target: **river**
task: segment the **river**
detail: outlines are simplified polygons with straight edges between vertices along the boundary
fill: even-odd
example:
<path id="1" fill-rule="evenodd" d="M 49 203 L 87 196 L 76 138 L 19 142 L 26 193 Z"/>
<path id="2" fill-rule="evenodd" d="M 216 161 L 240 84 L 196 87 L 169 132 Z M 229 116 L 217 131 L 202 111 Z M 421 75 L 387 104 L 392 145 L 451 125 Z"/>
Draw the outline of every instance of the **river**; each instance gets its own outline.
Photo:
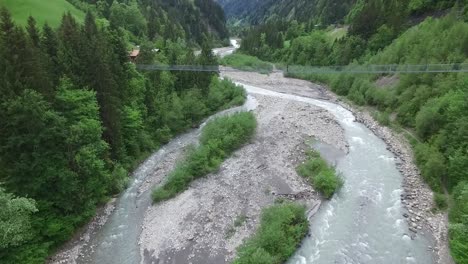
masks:
<path id="1" fill-rule="evenodd" d="M 332 113 L 343 128 L 349 145 L 349 154 L 340 156 L 336 161 L 336 166 L 345 181 L 343 188 L 329 201 L 324 202 L 319 210 L 311 220 L 310 229 L 311 236 L 305 239 L 302 245 L 287 264 L 330 263 L 420 263 L 429 264 L 434 262 L 433 257 L 427 250 L 432 240 L 421 235 L 412 240 L 409 233 L 407 224 L 403 217 L 404 210 L 400 202 L 402 176 L 397 169 L 394 155 L 388 151 L 384 142 L 363 125 L 356 122 L 352 113 L 339 105 L 328 102 L 290 94 L 276 92 L 243 84 L 249 94 L 247 102 L 244 106 L 222 112 L 214 116 L 224 115 L 236 111 L 253 110 L 256 106 L 255 100 L 251 95 L 259 94 L 308 103 L 325 109 Z M 76 263 L 97 263 L 101 264 L 126 263 L 140 263 L 140 249 L 138 241 L 145 212 L 151 204 L 150 191 L 139 194 L 139 189 L 145 179 L 157 169 L 158 164 L 169 154 L 180 151 L 186 146 L 197 142 L 202 125 L 199 129 L 193 130 L 174 139 L 168 144 L 160 149 L 139 166 L 133 175 L 132 181 L 116 202 L 116 208 L 104 226 L 91 236 L 90 241 L 82 249 Z M 239 45 L 233 41 L 233 47 L 217 52 L 222 56 L 231 53 Z"/>

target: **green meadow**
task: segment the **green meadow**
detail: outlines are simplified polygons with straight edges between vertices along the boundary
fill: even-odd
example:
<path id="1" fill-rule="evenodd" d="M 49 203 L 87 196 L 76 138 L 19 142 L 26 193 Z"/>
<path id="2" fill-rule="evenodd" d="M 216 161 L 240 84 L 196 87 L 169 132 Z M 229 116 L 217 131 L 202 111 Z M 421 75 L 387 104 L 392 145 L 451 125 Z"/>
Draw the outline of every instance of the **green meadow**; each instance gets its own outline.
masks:
<path id="1" fill-rule="evenodd" d="M 43 25 L 46 21 L 51 27 L 57 27 L 60 23 L 63 13 L 69 12 L 80 22 L 84 21 L 84 13 L 65 0 L 0 0 L 0 6 L 5 7 L 10 11 L 15 22 L 21 25 L 26 25 L 29 16 L 33 16 L 39 25 Z"/>

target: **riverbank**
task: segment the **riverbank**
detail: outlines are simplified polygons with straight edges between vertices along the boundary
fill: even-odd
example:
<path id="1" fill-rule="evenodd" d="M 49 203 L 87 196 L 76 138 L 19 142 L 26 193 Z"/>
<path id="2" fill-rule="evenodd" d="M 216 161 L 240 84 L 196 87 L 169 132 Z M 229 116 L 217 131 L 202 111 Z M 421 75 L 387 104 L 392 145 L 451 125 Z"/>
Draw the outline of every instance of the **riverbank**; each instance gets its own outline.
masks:
<path id="1" fill-rule="evenodd" d="M 250 144 L 243 147 L 224 163 L 219 171 L 193 183 L 190 189 L 173 199 L 150 208 L 146 214 L 140 238 L 142 263 L 195 263 L 227 263 L 233 259 L 237 248 L 243 240 L 253 234 L 259 223 L 261 209 L 272 204 L 278 196 L 299 198 L 306 197 L 301 201 L 307 204 L 309 208 L 315 208 L 320 196 L 295 172 L 295 166 L 303 160 L 306 146 L 304 142 L 312 137 L 331 145 L 346 152 L 347 148 L 342 129 L 327 111 L 311 105 L 268 96 L 255 95 L 258 105 L 254 112 L 258 122 L 257 134 Z M 241 226 L 233 228 L 235 220 L 240 216 L 246 217 Z"/>
<path id="2" fill-rule="evenodd" d="M 356 111 L 353 107 L 342 101 L 338 97 L 323 86 L 302 80 L 286 78 L 280 73 L 274 73 L 268 76 L 256 73 L 234 72 L 224 72 L 223 76 L 231 78 L 233 81 L 237 81 L 277 92 L 293 94 L 313 98 L 318 98 L 323 100 L 327 100 L 340 105 L 352 112 L 356 116 L 356 121 L 362 123 L 386 143 L 388 150 L 394 154 L 397 159 L 397 166 L 403 177 L 401 200 L 402 205 L 408 211 L 402 215 L 408 223 L 409 229 L 407 235 L 412 238 L 419 234 L 431 236 L 434 241 L 434 247 L 428 248 L 436 257 L 436 263 L 453 263 L 450 254 L 448 244 L 448 224 L 447 213 L 439 212 L 434 213 L 432 209 L 434 206 L 432 197 L 433 193 L 421 177 L 418 169 L 413 160 L 412 148 L 404 136 L 396 133 L 389 128 L 381 126 L 374 119 L 368 111 Z"/>

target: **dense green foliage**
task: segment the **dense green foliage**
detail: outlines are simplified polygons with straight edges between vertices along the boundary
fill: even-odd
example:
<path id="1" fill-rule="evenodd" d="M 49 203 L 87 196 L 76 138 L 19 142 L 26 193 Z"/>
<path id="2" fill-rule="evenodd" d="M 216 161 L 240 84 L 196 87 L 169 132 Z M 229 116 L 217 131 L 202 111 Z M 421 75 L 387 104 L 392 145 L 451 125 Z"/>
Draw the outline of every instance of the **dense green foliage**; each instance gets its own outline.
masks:
<path id="1" fill-rule="evenodd" d="M 337 174 L 335 168 L 327 164 L 327 163 L 320 155 L 317 151 L 312 150 L 307 153 L 307 158 L 305 162 L 299 165 L 296 169 L 297 173 L 301 176 L 307 179 L 313 186 L 317 190 L 322 193 L 325 198 L 330 199 L 337 190 L 343 185 L 343 181 Z"/>
<path id="2" fill-rule="evenodd" d="M 262 61 L 256 57 L 251 56 L 240 53 L 236 53 L 226 56 L 220 60 L 220 63 L 225 66 L 229 66 L 238 69 L 246 71 L 255 71 L 263 73 L 269 73 L 273 70 L 273 66 L 271 63 Z"/>
<path id="3" fill-rule="evenodd" d="M 272 18 L 280 17 L 289 20 L 296 20 L 313 24 L 327 24 L 344 22 L 342 21 L 347 14 L 355 0 L 309 0 L 305 1 L 301 0 L 263 0 L 259 1 L 245 0 L 218 0 L 224 9 L 228 18 L 246 21 L 251 24 L 260 24 L 265 22 Z"/>
<path id="4" fill-rule="evenodd" d="M 71 14 L 65 14 L 60 25 L 56 30 L 45 24 L 42 28 L 38 28 L 34 19 L 29 17 L 26 28 L 15 25 L 8 11 L 0 10 L 0 124 L 0 181 L 3 188 L 0 192 L 0 228 L 9 232 L 2 232 L 0 258 L 2 263 L 43 263 L 48 254 L 73 235 L 74 231 L 93 216 L 96 207 L 124 188 L 128 177 L 128 172 L 150 153 L 179 133 L 199 124 L 205 117 L 219 110 L 244 103 L 245 95 L 243 90 L 226 80 L 219 80 L 215 73 L 157 72 L 142 73 L 137 71 L 135 65 L 128 62 L 126 43 L 122 27 L 97 23 L 90 11 L 82 24 L 78 23 Z M 204 43 L 201 55 L 196 57 L 182 39 L 176 42 L 168 40 L 161 42 L 161 52 L 153 53 L 154 43 L 146 42 L 141 48 L 141 60 L 147 63 L 170 63 L 212 65 L 217 63 L 208 43 Z"/>
<path id="5" fill-rule="evenodd" d="M 212 0 L 180 0 L 176 1 L 170 0 L 67 0 L 80 9 L 86 12 L 91 11 L 97 16 L 108 20 L 113 26 L 120 27 L 131 33 L 132 41 L 139 43 L 147 39 L 152 41 L 159 40 L 169 40 L 176 41 L 179 39 L 183 39 L 192 46 L 198 46 L 202 44 L 206 38 L 211 38 L 218 43 L 227 43 L 228 33 L 226 26 L 226 21 L 222 8 Z"/>
<path id="6" fill-rule="evenodd" d="M 415 23 L 422 20 L 428 15 L 439 15 L 448 11 L 441 11 L 454 5 L 452 13 L 468 20 L 468 2 L 464 0 L 454 6 L 455 1 L 437 1 L 437 4 L 432 1 L 427 1 L 424 6 L 417 10 L 411 8 L 411 2 L 395 0 L 391 1 L 371 0 L 367 1 L 359 0 L 352 8 L 346 17 L 348 28 L 348 33 L 338 38 L 334 37 L 330 38 L 333 32 L 343 32 L 343 28 L 331 26 L 326 28 L 329 23 L 325 23 L 322 27 L 317 27 L 314 23 L 298 20 L 284 20 L 273 16 L 265 23 L 249 29 L 244 35 L 241 47 L 241 51 L 247 54 L 256 56 L 263 60 L 285 62 L 290 64 L 313 65 L 346 65 L 356 60 L 366 63 L 370 56 L 376 54 L 388 45 L 403 32 Z"/>
<path id="7" fill-rule="evenodd" d="M 452 255 L 457 263 L 468 263 L 468 216 L 468 182 L 464 181 L 455 188 L 453 192 L 454 205 L 450 213 L 450 247 Z"/>
<path id="8" fill-rule="evenodd" d="M 5 193 L 4 189 L 0 187 L 0 233 L 2 234 L 0 237 L 0 249 L 5 249 L 9 247 L 19 245 L 30 239 L 32 235 L 31 230 L 32 226 L 31 219 L 31 215 L 37 211 L 34 200 L 25 198 L 18 198 L 9 193 Z"/>
<path id="9" fill-rule="evenodd" d="M 248 111 L 218 118 L 208 123 L 203 129 L 199 146 L 190 150 L 186 158 L 180 163 L 176 167 L 169 175 L 166 182 L 160 187 L 153 190 L 152 196 L 154 202 L 158 202 L 172 198 L 182 191 L 186 190 L 192 181 L 218 169 L 221 164 L 231 153 L 244 144 L 253 136 L 256 126 L 256 121 L 254 115 Z"/>
<path id="10" fill-rule="evenodd" d="M 20 25 L 26 25 L 29 16 L 33 16 L 41 26 L 46 22 L 53 27 L 58 27 L 60 24 L 62 15 L 67 12 L 70 12 L 77 21 L 82 22 L 84 21 L 85 14 L 76 8 L 66 0 L 49 0 L 45 1 L 31 0 L 0 0 L 0 7 L 5 7 L 11 11 L 13 20 Z"/>
<path id="11" fill-rule="evenodd" d="M 308 222 L 305 216 L 305 207 L 292 203 L 277 204 L 263 210 L 260 225 L 255 235 L 244 243 L 238 250 L 238 257 L 234 260 L 233 264 L 281 264 L 288 260 L 293 254 L 308 231 Z"/>

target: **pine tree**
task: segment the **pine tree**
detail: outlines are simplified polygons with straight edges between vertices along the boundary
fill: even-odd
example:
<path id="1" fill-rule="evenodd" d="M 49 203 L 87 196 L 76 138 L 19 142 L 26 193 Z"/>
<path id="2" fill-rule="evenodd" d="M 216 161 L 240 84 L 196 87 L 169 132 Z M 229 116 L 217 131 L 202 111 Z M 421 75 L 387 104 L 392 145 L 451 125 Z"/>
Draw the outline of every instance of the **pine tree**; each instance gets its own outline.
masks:
<path id="1" fill-rule="evenodd" d="M 59 44 L 56 33 L 54 31 L 46 22 L 43 27 L 43 32 L 42 37 L 40 41 L 40 46 L 42 53 L 44 56 L 44 63 L 51 80 L 52 86 L 55 87 L 59 84 L 59 82 L 61 75 L 61 69 L 59 68 L 58 53 L 58 48 Z"/>
<path id="2" fill-rule="evenodd" d="M 35 19 L 34 18 L 30 16 L 28 19 L 27 26 L 27 31 L 29 35 L 29 39 L 30 39 L 33 46 L 37 48 L 39 47 L 40 41 L 40 34 L 37 28 Z"/>
<path id="3" fill-rule="evenodd" d="M 200 55 L 198 59 L 198 65 L 205 66 L 209 67 L 218 66 L 218 63 L 216 58 L 212 51 L 212 47 L 210 41 L 206 39 L 203 43 L 202 46 L 202 50 Z M 209 87 L 211 80 L 212 76 L 218 73 L 212 72 L 204 72 L 198 74 L 197 79 L 196 85 L 201 89 L 203 95 L 207 95 L 209 91 Z"/>
<path id="4" fill-rule="evenodd" d="M 57 60 L 59 65 L 58 69 L 60 69 L 60 75 L 67 75 L 77 86 L 85 87 L 87 83 L 82 77 L 86 71 L 86 67 L 83 62 L 84 53 L 83 48 L 86 44 L 79 27 L 72 15 L 68 13 L 63 16 L 61 25 L 58 30 L 59 47 L 57 53 Z"/>
<path id="5" fill-rule="evenodd" d="M 110 70 L 113 63 L 111 54 L 113 49 L 108 47 L 110 43 L 106 41 L 106 34 L 98 30 L 92 14 L 88 12 L 85 20 L 84 31 L 84 42 L 83 47 L 82 62 L 84 66 L 84 73 L 80 78 L 85 81 L 85 85 L 96 91 L 98 100 L 100 107 L 100 114 L 105 128 L 104 137 L 106 141 L 110 144 L 111 148 L 112 157 L 115 158 L 123 157 L 125 155 L 122 141 L 121 126 L 121 114 L 120 110 L 122 107 L 120 95 L 123 88 L 121 83 L 117 82 L 117 71 L 121 69 Z"/>
<path id="6" fill-rule="evenodd" d="M 34 89 L 41 92 L 46 95 L 50 93 L 50 84 L 48 80 L 48 76 L 42 68 L 40 54 L 38 50 L 32 43 L 22 28 L 15 26 L 8 11 L 5 9 L 0 10 L 0 29 L 3 33 L 0 37 L 0 54 L 2 58 L 0 62 L 0 75 L 2 79 L 0 83 L 0 99 L 4 100 L 20 94 L 25 89 Z"/>

